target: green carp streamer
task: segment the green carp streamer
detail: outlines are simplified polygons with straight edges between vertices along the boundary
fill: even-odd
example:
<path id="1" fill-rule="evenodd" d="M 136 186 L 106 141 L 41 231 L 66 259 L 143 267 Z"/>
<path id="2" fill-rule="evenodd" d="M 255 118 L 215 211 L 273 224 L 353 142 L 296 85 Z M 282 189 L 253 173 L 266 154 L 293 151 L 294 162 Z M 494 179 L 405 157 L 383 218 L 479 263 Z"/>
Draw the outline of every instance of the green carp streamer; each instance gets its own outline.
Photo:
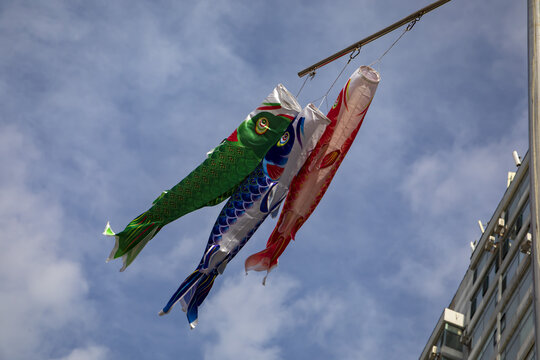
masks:
<path id="1" fill-rule="evenodd" d="M 108 223 L 104 234 L 116 237 L 115 245 L 107 260 L 123 257 L 123 266 L 121 271 L 125 270 L 149 241 L 167 224 L 186 214 L 206 206 L 216 205 L 228 198 L 243 179 L 254 170 L 264 157 L 266 153 L 280 138 L 291 121 L 301 109 L 296 100 L 283 86 L 279 85 L 267 99 L 277 94 L 278 99 L 285 97 L 280 103 L 273 97 L 271 102 L 265 102 L 245 119 L 234 132 L 208 155 L 207 159 L 175 186 L 169 190 L 164 192 L 156 199 L 148 210 L 135 218 L 119 233 L 115 234 Z"/>

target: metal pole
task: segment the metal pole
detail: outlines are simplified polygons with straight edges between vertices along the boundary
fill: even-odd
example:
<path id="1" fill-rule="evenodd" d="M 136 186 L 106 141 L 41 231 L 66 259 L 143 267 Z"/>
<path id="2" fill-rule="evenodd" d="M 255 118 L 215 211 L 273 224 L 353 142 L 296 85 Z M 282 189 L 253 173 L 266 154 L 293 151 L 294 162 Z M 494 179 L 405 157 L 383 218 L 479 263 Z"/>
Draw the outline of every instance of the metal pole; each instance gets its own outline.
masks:
<path id="1" fill-rule="evenodd" d="M 297 76 L 302 77 L 312 72 L 321 67 L 322 67 L 335 60 L 358 49 L 364 45 L 381 37 L 418 18 L 452 0 L 439 0 L 398 21 L 382 30 L 363 39 L 338 52 L 299 72 Z"/>
<path id="2" fill-rule="evenodd" d="M 540 48 L 540 0 L 528 0 L 528 68 L 529 90 L 529 149 L 530 163 L 529 167 L 530 179 L 530 200 L 531 214 L 532 254 L 533 280 L 533 288 L 534 298 L 533 305 L 535 317 L 535 340 L 536 358 L 538 359 L 540 355 L 540 245 L 540 236 L 539 231 L 540 217 L 539 185 L 540 175 L 540 100 L 539 96 L 540 74 L 540 66 L 538 57 Z"/>

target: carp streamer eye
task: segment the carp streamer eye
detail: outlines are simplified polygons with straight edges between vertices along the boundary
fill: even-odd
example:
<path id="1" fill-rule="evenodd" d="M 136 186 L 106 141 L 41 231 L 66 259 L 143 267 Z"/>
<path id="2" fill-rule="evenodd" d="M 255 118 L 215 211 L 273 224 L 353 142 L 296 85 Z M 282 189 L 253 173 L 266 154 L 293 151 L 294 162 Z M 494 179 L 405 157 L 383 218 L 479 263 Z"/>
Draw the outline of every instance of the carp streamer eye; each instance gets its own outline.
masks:
<path id="1" fill-rule="evenodd" d="M 280 139 L 277 144 L 278 147 L 284 146 L 288 141 L 290 137 L 289 132 L 285 132 L 283 136 Z"/>
<path id="2" fill-rule="evenodd" d="M 269 122 L 267 118 L 263 117 L 259 119 L 258 118 L 255 129 L 256 133 L 260 135 L 264 134 L 268 130 Z"/>

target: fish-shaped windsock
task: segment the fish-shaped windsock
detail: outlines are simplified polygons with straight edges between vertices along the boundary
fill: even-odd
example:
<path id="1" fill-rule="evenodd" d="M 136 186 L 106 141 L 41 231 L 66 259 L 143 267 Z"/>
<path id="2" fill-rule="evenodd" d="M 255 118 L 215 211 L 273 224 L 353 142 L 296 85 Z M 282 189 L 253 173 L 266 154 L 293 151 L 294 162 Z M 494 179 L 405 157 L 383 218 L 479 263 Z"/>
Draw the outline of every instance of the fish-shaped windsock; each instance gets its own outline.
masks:
<path id="1" fill-rule="evenodd" d="M 177 302 L 181 303 L 191 327 L 195 327 L 198 316 L 198 309 L 210 290 L 217 275 L 222 273 L 228 263 L 240 250 L 247 242 L 270 213 L 275 213 L 287 193 L 289 184 L 301 167 L 323 133 L 326 126 L 330 121 L 317 108 L 310 104 L 303 110 L 289 126 L 278 142 L 271 148 L 257 168 L 240 185 L 221 211 L 215 223 L 211 233 L 203 256 L 195 271 L 183 282 L 160 313 L 160 315 L 167 314 Z"/>
<path id="2" fill-rule="evenodd" d="M 245 262 L 246 271 L 252 270 L 269 272 L 277 265 L 279 257 L 299 229 L 312 213 L 322 198 L 357 134 L 373 98 L 380 79 L 379 74 L 373 69 L 367 66 L 362 66 L 355 71 L 339 94 L 337 99 L 327 116 L 331 121 L 318 143 L 295 178 L 292 182 L 279 219 L 267 243 L 266 249 L 247 258 Z"/>
<path id="3" fill-rule="evenodd" d="M 115 234 L 107 223 L 104 234 L 114 236 L 116 240 L 108 260 L 123 257 L 122 271 L 131 263 L 146 244 L 159 232 L 162 227 L 184 215 L 205 206 L 216 205 L 229 197 L 240 183 L 257 167 L 268 151 L 282 136 L 287 127 L 302 109 L 295 98 L 283 85 L 279 84 L 257 109 L 250 113 L 247 117 L 233 133 L 212 151 L 208 155 L 207 159 L 180 182 L 171 189 L 162 193 L 153 203 L 151 208 L 131 221 L 122 232 Z"/>

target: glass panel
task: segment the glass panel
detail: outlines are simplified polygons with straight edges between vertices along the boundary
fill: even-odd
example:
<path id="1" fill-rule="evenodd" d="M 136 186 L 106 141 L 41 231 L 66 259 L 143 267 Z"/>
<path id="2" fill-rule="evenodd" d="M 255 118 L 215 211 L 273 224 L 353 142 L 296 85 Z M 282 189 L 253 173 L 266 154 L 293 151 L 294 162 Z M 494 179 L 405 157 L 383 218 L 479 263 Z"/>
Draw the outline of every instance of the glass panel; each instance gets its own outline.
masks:
<path id="1" fill-rule="evenodd" d="M 527 338 L 533 330 L 534 324 L 534 318 L 532 315 L 532 306 L 530 311 L 529 309 L 529 313 L 524 321 L 523 326 L 520 332 L 520 344 L 523 344 Z"/>
<path id="2" fill-rule="evenodd" d="M 484 311 L 483 317 L 486 319 L 490 319 L 495 309 L 496 305 L 496 294 L 492 295 L 489 302 Z"/>
<path id="3" fill-rule="evenodd" d="M 484 331 L 485 322 L 489 321 L 495 309 L 496 303 L 496 294 L 489 299 L 489 303 L 486 306 L 472 333 L 471 340 L 471 348 L 474 348 L 481 337 L 483 335 Z"/>
<path id="4" fill-rule="evenodd" d="M 508 237 L 504 240 L 503 244 L 502 253 L 502 259 L 504 260 L 506 256 L 509 251 L 512 244 L 513 240 Z"/>
<path id="5" fill-rule="evenodd" d="M 519 292 L 520 299 L 524 298 L 532 283 L 532 272 L 530 268 L 530 266 L 523 278 L 520 285 Z"/>
<path id="6" fill-rule="evenodd" d="M 517 308 L 527 293 L 532 283 L 532 272 L 530 266 L 526 269 L 526 273 L 521 280 L 520 284 L 516 290 L 513 294 L 511 299 L 505 309 L 504 314 L 506 318 L 509 321 L 514 318 Z"/>
<path id="7" fill-rule="evenodd" d="M 482 296 L 485 296 L 489 287 L 489 272 L 484 278 L 482 286 Z"/>
<path id="8" fill-rule="evenodd" d="M 477 322 L 476 326 L 473 331 L 471 337 L 471 349 L 475 348 L 479 339 L 480 339 L 482 334 L 483 334 L 484 326 L 483 321 L 483 317 Z"/>
<path id="9" fill-rule="evenodd" d="M 447 346 L 459 351 L 462 351 L 462 345 L 460 341 L 460 339 L 462 334 L 462 330 L 449 324 L 445 324 L 445 328 L 444 335 L 445 339 L 444 344 Z"/>
<path id="10" fill-rule="evenodd" d="M 491 253 L 487 251 L 484 251 L 475 269 L 476 274 L 475 274 L 474 278 L 475 282 L 477 279 L 477 275 L 481 275 L 480 274 L 487 263 L 488 261 L 488 259 Z"/>
<path id="11" fill-rule="evenodd" d="M 515 275 L 519 264 L 519 257 L 515 256 L 512 261 L 510 265 L 508 267 L 505 273 L 506 282 L 506 286 L 510 286 Z"/>
<path id="12" fill-rule="evenodd" d="M 530 201 L 528 200 L 524 206 L 522 210 L 522 221 L 525 221 L 528 217 L 530 214 Z"/>
<path id="13" fill-rule="evenodd" d="M 521 212 L 516 218 L 510 229 L 509 234 L 508 236 L 512 239 L 515 239 L 522 227 L 524 222 L 529 214 L 530 214 L 530 207 L 529 202 L 528 200 L 521 210 Z"/>
<path id="14" fill-rule="evenodd" d="M 523 224 L 523 213 L 522 213 L 517 217 L 515 225 L 515 231 L 516 237 L 517 235 L 521 229 Z"/>
<path id="15" fill-rule="evenodd" d="M 532 307 L 530 307 L 526 314 L 520 323 L 509 344 L 504 353 L 504 356 L 500 357 L 504 360 L 513 360 L 517 358 L 517 354 L 521 346 L 524 342 L 527 337 L 532 330 L 533 326 Z"/>
<path id="16" fill-rule="evenodd" d="M 471 313 L 470 318 L 472 319 L 477 309 L 480 305 L 482 301 L 482 287 L 480 287 L 477 291 L 474 296 L 471 300 Z"/>
<path id="17" fill-rule="evenodd" d="M 516 292 L 506 307 L 505 314 L 506 319 L 511 323 L 513 318 L 514 318 L 517 308 L 519 304 L 519 300 L 520 300 L 517 292 Z"/>
<path id="18" fill-rule="evenodd" d="M 508 252 L 512 246 L 516 237 L 518 233 L 521 228 L 523 222 L 527 217 L 529 213 L 529 207 L 528 200 L 522 209 L 522 214 L 518 216 L 512 225 L 509 229 L 508 235 L 506 239 L 504 240 L 501 254 L 503 259 L 505 258 Z M 517 193 L 514 197 L 505 214 L 505 223 L 509 225 L 508 222 L 517 208 L 517 205 L 522 195 L 529 184 L 529 177 L 526 175 L 526 179 L 521 183 Z"/>
<path id="19" fill-rule="evenodd" d="M 508 214 L 508 218 L 511 219 L 523 194 L 529 185 L 529 176 L 525 176 L 521 183 L 508 208 L 507 209 L 506 213 Z"/>
<path id="20" fill-rule="evenodd" d="M 495 348 L 494 347 L 494 339 L 496 335 L 496 331 L 493 331 L 491 337 L 486 341 L 478 359 L 479 360 L 490 360 L 494 353 Z"/>

